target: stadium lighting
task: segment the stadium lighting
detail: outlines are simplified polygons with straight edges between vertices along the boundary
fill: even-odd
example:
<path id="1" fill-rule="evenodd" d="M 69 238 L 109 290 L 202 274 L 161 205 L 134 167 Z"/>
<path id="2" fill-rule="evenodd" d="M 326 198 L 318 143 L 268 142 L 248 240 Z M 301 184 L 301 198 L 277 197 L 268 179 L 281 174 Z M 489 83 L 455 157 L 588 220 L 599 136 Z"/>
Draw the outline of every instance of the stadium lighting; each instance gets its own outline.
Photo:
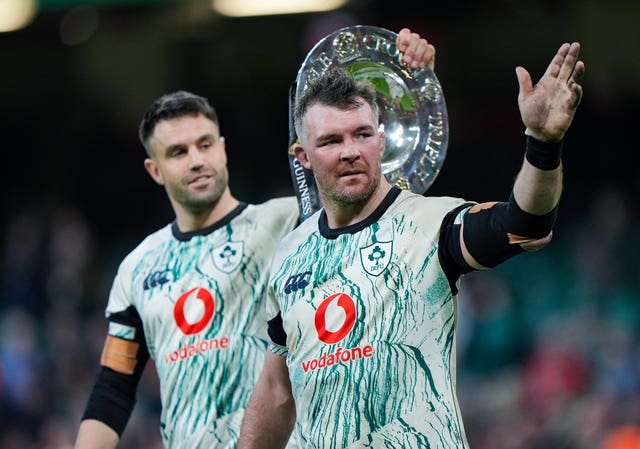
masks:
<path id="1" fill-rule="evenodd" d="M 37 7 L 36 0 L 0 0 L 0 32 L 9 32 L 18 30 L 25 27 L 31 23 L 35 16 L 37 11 Z"/>
<path id="2" fill-rule="evenodd" d="M 237 17 L 268 15 L 286 14 L 312 12 L 327 11 L 336 9 L 346 4 L 348 0 L 244 0 L 212 0 L 213 9 L 217 12 L 226 16 Z"/>

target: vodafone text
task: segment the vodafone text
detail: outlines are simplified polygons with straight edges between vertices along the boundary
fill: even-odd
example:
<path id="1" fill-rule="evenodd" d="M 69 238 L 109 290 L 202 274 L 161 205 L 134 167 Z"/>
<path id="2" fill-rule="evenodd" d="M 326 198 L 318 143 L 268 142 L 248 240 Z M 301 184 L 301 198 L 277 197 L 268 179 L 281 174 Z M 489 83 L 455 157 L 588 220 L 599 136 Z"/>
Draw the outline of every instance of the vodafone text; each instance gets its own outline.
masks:
<path id="1" fill-rule="evenodd" d="M 166 364 L 172 363 L 192 357 L 200 353 L 204 353 L 212 350 L 227 349 L 229 345 L 229 341 L 228 337 L 224 337 L 220 338 L 214 338 L 206 340 L 201 340 L 189 345 L 183 347 L 166 355 L 164 359 Z"/>
<path id="2" fill-rule="evenodd" d="M 341 362 L 346 363 L 359 359 L 372 357 L 373 353 L 373 349 L 371 345 L 367 345 L 363 347 L 356 347 L 348 349 L 344 349 L 340 347 L 333 353 L 328 354 L 324 353 L 318 358 L 302 362 L 302 367 L 305 373 L 306 372 L 327 367 Z"/>

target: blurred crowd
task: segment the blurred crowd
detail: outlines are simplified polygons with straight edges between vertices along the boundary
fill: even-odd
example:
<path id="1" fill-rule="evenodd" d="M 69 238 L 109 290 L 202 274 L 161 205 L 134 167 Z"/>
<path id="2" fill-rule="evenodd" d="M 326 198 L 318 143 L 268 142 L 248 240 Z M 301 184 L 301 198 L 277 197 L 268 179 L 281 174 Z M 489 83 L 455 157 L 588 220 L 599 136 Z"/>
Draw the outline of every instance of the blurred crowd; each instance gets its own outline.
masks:
<path id="1" fill-rule="evenodd" d="M 640 266 L 634 258 L 640 246 L 637 219 L 633 212 L 631 199 L 616 189 L 603 187 L 582 214 L 560 222 L 553 243 L 541 252 L 515 258 L 494 270 L 468 275 L 462 279 L 459 297 L 458 391 L 471 449 L 640 449 Z M 1 257 L 0 302 L 0 449 L 72 449 L 75 435 L 98 365 L 107 323 L 103 316 L 109 289 L 119 261 L 131 248 L 115 245 L 104 248 L 82 212 L 72 207 L 50 209 L 34 206 L 12 216 L 5 227 Z M 150 362 L 141 381 L 137 406 L 119 447 L 123 449 L 160 449 L 158 384 Z"/>

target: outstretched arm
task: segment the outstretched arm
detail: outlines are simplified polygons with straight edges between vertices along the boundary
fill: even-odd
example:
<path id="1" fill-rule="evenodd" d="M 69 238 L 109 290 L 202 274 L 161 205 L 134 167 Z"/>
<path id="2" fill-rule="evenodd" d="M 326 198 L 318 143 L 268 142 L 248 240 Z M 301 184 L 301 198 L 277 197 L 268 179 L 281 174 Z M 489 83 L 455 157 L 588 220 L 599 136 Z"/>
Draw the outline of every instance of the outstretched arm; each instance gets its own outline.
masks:
<path id="1" fill-rule="evenodd" d="M 526 128 L 527 148 L 522 167 L 516 178 L 511 198 L 508 203 L 481 204 L 473 207 L 465 217 L 460 238 L 464 260 L 475 269 L 482 269 L 496 265 L 523 250 L 535 250 L 543 247 L 551 240 L 556 211 L 562 191 L 562 169 L 561 158 L 562 140 L 571 123 L 582 96 L 581 82 L 585 71 L 584 63 L 578 60 L 580 43 L 565 44 L 561 46 L 538 83 L 534 87 L 528 72 L 522 67 L 516 67 L 519 90 L 518 102 L 522 121 Z"/>
<path id="2" fill-rule="evenodd" d="M 524 211 L 538 215 L 548 213 L 558 204 L 562 188 L 562 176 L 560 160 L 561 142 L 572 121 L 582 96 L 582 88 L 581 83 L 585 68 L 584 63 L 578 60 L 580 43 L 565 43 L 559 49 L 540 81 L 534 87 L 529 74 L 523 67 L 517 67 L 516 72 L 520 89 L 518 99 L 521 116 L 526 129 L 525 134 L 542 143 L 536 147 L 536 142 L 529 142 L 529 147 L 521 171 L 516 179 L 514 190 L 515 200 Z"/>
<path id="3" fill-rule="evenodd" d="M 284 448 L 291 434 L 295 420 L 295 408 L 285 358 L 267 351 L 264 366 L 256 386 L 253 391 L 249 400 L 243 421 L 238 445 L 238 449 L 280 449 Z"/>

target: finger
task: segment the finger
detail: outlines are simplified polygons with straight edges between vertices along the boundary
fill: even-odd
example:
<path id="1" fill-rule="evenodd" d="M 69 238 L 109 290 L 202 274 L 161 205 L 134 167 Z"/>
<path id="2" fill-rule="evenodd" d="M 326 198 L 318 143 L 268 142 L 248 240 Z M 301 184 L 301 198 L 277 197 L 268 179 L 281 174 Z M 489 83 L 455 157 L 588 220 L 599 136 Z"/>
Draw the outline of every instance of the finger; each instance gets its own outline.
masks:
<path id="1" fill-rule="evenodd" d="M 577 107 L 580 103 L 582 98 L 583 92 L 582 86 L 576 83 L 574 83 L 570 85 L 570 86 L 572 94 L 572 98 L 570 102 L 570 107 L 573 109 L 577 108 Z"/>
<path id="2" fill-rule="evenodd" d="M 516 69 L 516 74 L 519 86 L 519 99 L 529 94 L 533 89 L 531 77 L 527 70 L 522 67 L 518 66 Z"/>
<path id="3" fill-rule="evenodd" d="M 516 69 L 516 77 L 518 77 L 518 86 L 520 87 L 520 91 L 525 93 L 530 92 L 533 88 L 533 84 L 531 81 L 531 76 L 524 67 L 517 66 Z"/>
<path id="4" fill-rule="evenodd" d="M 557 78 L 561 81 L 568 81 L 574 70 L 580 49 L 580 43 L 575 42 L 570 45 L 568 50 L 561 65 L 561 67 Z"/>
<path id="5" fill-rule="evenodd" d="M 407 48 L 404 53 L 404 57 L 403 58 L 404 62 L 415 68 L 418 66 L 420 55 L 419 50 L 422 45 L 426 45 L 426 40 L 420 38 L 420 36 L 416 33 L 411 33 L 408 38 Z"/>
<path id="6" fill-rule="evenodd" d="M 568 43 L 563 43 L 556 54 L 553 58 L 546 70 L 543 76 L 550 76 L 554 78 L 557 78 L 560 72 L 562 65 L 569 50 L 570 46 Z"/>
<path id="7" fill-rule="evenodd" d="M 402 52 L 405 52 L 409 44 L 410 40 L 411 31 L 407 28 L 404 28 L 400 30 L 396 39 L 396 45 L 398 49 Z"/>
<path id="8" fill-rule="evenodd" d="M 411 66 L 414 68 L 424 68 L 428 65 L 432 65 L 435 53 L 435 49 L 433 45 L 427 43 L 423 38 L 421 42 L 417 47 L 413 59 Z"/>
<path id="9" fill-rule="evenodd" d="M 430 45 L 430 46 L 432 50 L 432 55 L 428 64 L 432 70 L 435 70 L 435 66 L 436 52 L 435 47 L 432 45 Z"/>
<path id="10" fill-rule="evenodd" d="M 584 76 L 585 70 L 585 66 L 583 61 L 578 61 L 575 66 L 572 74 L 570 80 L 576 83 L 581 85 Z"/>

